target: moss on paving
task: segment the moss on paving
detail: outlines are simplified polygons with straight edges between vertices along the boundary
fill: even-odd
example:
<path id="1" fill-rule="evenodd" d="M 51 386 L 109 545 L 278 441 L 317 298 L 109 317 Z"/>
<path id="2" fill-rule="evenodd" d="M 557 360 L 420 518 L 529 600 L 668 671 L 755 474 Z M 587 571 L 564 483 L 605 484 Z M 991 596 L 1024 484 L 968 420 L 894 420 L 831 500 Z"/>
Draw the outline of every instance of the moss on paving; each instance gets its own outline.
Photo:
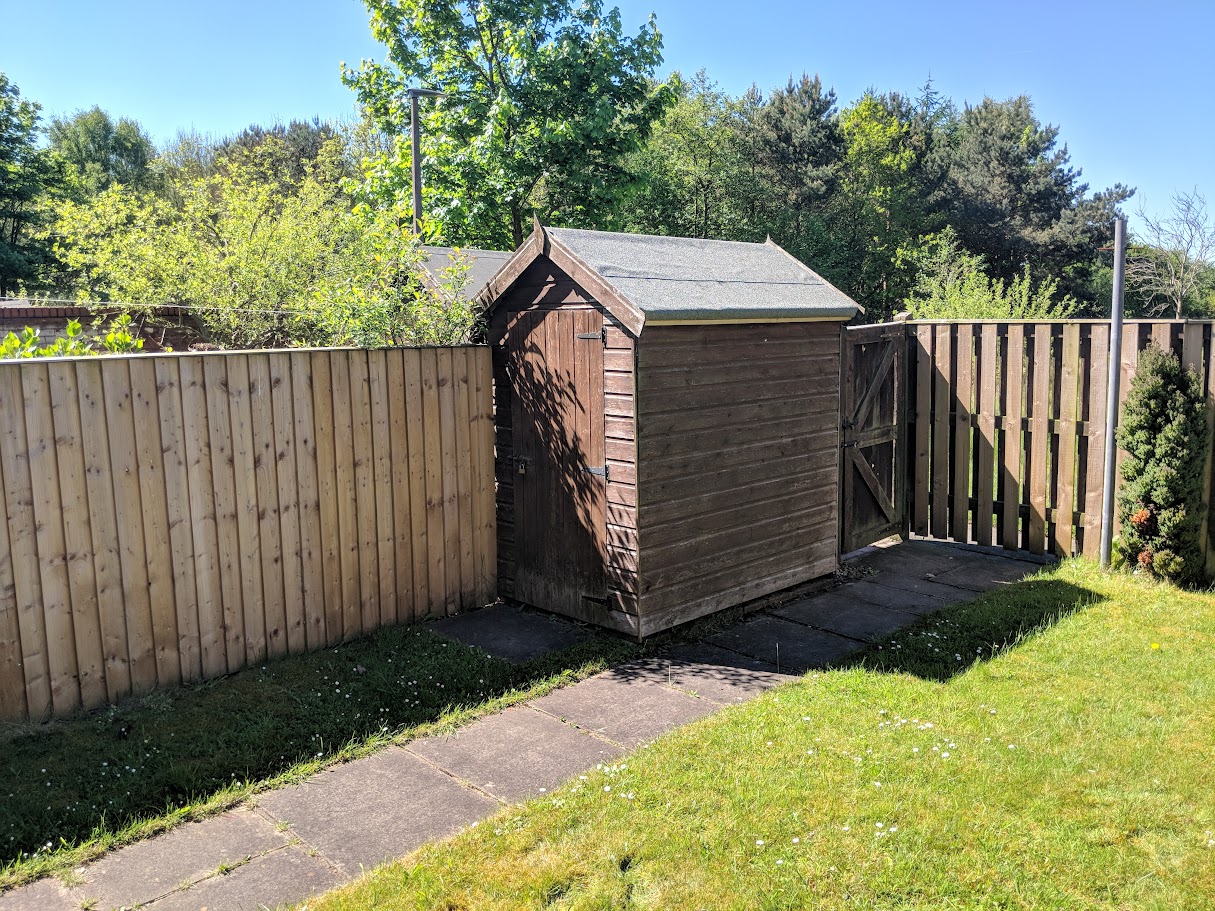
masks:
<path id="1" fill-rule="evenodd" d="M 311 909 L 660 909 L 1215 908 L 1215 597 L 1100 573 L 1090 563 L 1070 562 L 976 602 L 950 607 L 835 669 L 815 674 L 694 724 L 547 797 L 501 813 L 447 842 L 434 844 L 307 905 Z"/>

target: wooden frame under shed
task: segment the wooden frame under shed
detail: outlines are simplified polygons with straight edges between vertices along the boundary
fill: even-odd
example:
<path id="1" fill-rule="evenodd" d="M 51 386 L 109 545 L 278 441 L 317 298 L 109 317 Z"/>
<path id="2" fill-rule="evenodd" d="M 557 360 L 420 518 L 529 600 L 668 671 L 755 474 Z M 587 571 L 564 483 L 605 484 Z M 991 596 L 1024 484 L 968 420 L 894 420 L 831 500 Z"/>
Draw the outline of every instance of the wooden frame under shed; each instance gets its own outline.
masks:
<path id="1" fill-rule="evenodd" d="M 547 228 L 536 224 L 534 232 L 478 296 L 486 308 L 494 365 L 500 592 L 531 605 L 642 637 L 834 572 L 838 558 L 840 324 L 859 312 L 856 303 L 773 243 L 756 244 Z"/>

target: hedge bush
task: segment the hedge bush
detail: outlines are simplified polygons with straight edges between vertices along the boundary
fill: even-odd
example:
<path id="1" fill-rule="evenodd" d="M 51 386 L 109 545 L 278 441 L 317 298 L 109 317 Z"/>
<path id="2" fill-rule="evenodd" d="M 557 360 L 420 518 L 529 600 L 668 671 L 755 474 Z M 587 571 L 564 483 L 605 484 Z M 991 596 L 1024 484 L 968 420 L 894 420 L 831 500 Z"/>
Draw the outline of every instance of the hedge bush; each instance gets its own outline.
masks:
<path id="1" fill-rule="evenodd" d="M 1140 353 L 1139 368 L 1129 390 L 1117 436 L 1119 444 L 1128 454 L 1121 468 L 1123 482 L 1116 500 L 1122 530 L 1115 544 L 1118 557 L 1126 565 L 1138 571 L 1188 585 L 1202 582 L 1206 563 L 1198 545 L 1202 520 L 1203 470 L 1208 445 L 1202 385 L 1197 373 L 1184 369 L 1175 355 L 1153 346 Z"/>

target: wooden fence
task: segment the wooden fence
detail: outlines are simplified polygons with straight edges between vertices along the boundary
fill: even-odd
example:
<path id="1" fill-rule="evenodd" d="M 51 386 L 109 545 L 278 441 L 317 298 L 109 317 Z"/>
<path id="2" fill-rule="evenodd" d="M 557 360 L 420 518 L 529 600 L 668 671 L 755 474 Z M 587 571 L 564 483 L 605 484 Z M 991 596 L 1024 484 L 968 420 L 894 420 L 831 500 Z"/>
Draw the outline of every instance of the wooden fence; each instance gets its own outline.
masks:
<path id="1" fill-rule="evenodd" d="M 911 379 L 909 458 L 911 477 L 910 525 L 916 534 L 1043 553 L 1098 555 L 1102 504 L 1110 326 L 1108 321 L 1022 322 L 1018 321 L 924 322 L 908 324 Z M 1208 430 L 1215 429 L 1215 361 L 1212 357 L 1212 323 L 1189 321 L 1126 321 L 1120 358 L 1120 398 L 1124 401 L 1142 349 L 1153 343 L 1171 350 L 1200 373 L 1207 402 Z M 1211 458 L 1208 454 L 1202 543 L 1210 572 L 1215 572 L 1215 555 L 1209 547 Z"/>
<path id="2" fill-rule="evenodd" d="M 65 359 L 0 363 L 0 560 L 0 720 L 43 719 L 97 706 L 165 686 L 222 675 L 267 658 L 322 648 L 387 624 L 452 613 L 489 602 L 496 587 L 490 363 L 488 348 L 318 350 Z"/>

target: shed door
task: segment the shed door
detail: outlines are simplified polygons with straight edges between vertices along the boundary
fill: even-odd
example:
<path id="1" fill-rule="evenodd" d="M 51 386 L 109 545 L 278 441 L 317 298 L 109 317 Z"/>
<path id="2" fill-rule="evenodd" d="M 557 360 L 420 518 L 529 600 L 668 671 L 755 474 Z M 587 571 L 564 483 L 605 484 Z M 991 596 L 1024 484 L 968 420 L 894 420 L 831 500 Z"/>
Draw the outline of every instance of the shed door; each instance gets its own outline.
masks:
<path id="1" fill-rule="evenodd" d="M 598 311 L 569 309 L 544 312 L 521 312 L 509 330 L 512 368 L 514 479 L 517 556 L 516 597 L 527 604 L 573 616 L 585 616 L 584 598 L 602 602 L 607 596 L 604 566 L 604 540 L 606 536 L 606 499 L 602 316 Z"/>
<path id="2" fill-rule="evenodd" d="M 903 323 L 892 323 L 843 329 L 841 371 L 841 471 L 840 550 L 844 554 L 906 530 L 904 441 L 906 329 Z"/>

